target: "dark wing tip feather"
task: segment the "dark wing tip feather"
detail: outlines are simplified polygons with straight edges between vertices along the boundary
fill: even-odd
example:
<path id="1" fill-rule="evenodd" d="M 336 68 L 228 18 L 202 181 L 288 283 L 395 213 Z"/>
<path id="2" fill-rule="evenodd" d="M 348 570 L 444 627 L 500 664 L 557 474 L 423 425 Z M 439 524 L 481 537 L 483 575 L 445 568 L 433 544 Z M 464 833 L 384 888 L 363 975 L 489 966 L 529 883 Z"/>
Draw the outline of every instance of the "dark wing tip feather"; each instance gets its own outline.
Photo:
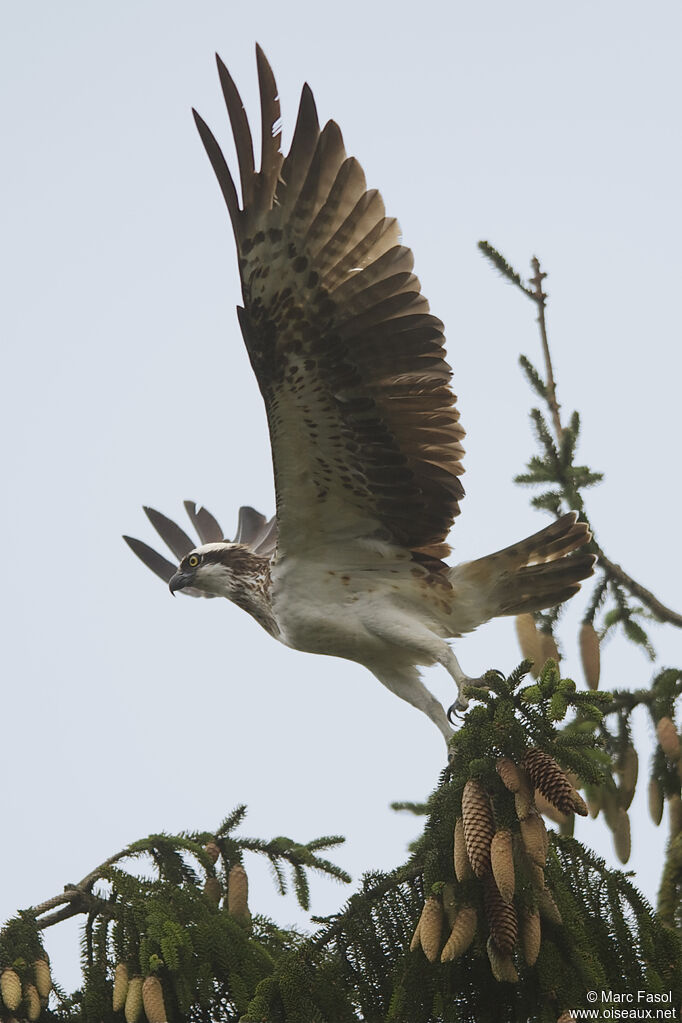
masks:
<path id="1" fill-rule="evenodd" d="M 203 145 L 215 174 L 228 209 L 233 228 L 236 236 L 239 228 L 239 217 L 240 213 L 239 200 L 232 176 L 222 151 L 215 137 L 206 123 L 198 112 L 192 107 L 193 117 Z"/>
<path id="2" fill-rule="evenodd" d="M 254 197 L 255 169 L 252 137 L 247 117 L 240 94 L 226 66 L 218 54 L 216 54 L 217 67 L 222 90 L 233 132 L 241 181 L 243 207 L 252 204 Z"/>
<path id="3" fill-rule="evenodd" d="M 183 504 L 189 518 L 196 530 L 202 543 L 222 542 L 224 539 L 224 534 L 220 525 L 216 519 L 206 508 L 202 507 L 197 508 L 196 502 L 185 500 Z"/>
<path id="4" fill-rule="evenodd" d="M 178 567 L 154 550 L 145 543 L 135 538 L 125 535 L 124 534 L 123 539 L 136 556 L 155 574 L 165 582 L 168 583 Z"/>
<path id="5" fill-rule="evenodd" d="M 164 542 L 178 559 L 182 559 L 188 552 L 194 549 L 195 545 L 189 536 L 174 522 L 166 516 L 151 507 L 143 506 L 144 511 L 155 530 Z"/>

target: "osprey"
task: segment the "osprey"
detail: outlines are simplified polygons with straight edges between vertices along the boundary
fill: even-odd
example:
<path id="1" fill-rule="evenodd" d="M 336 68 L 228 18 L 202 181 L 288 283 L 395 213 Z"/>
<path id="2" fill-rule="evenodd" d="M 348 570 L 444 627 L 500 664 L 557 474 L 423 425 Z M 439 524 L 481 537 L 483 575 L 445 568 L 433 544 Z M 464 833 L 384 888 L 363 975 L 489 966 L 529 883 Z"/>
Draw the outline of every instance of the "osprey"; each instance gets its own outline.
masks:
<path id="1" fill-rule="evenodd" d="M 261 48 L 256 48 L 261 111 L 261 159 L 256 171 L 250 125 L 234 82 L 218 57 L 218 70 L 236 147 L 241 200 L 217 140 L 196 111 L 195 122 L 225 200 L 235 235 L 244 306 L 237 309 L 242 334 L 265 404 L 271 442 L 277 515 L 269 521 L 251 508 L 241 507 L 237 535 L 229 542 L 212 514 L 188 501 L 184 504 L 200 540 L 199 547 L 171 520 L 150 508 L 144 511 L 180 563 L 176 566 L 139 540 L 124 537 L 145 564 L 168 583 L 172 593 L 228 598 L 249 613 L 275 638 L 292 648 L 349 659 L 365 665 L 389 690 L 427 714 L 448 741 L 452 731 L 445 710 L 420 680 L 418 666 L 441 664 L 459 687 L 470 682 L 447 642 L 497 616 L 536 611 L 568 599 L 593 570 L 594 556 L 577 551 L 591 538 L 587 527 L 571 512 L 524 541 L 472 562 L 448 566 L 446 539 L 464 492 L 460 481 L 463 431 L 450 387 L 451 369 L 445 361 L 443 323 L 431 314 L 413 270 L 412 252 L 401 244 L 397 220 L 387 217 L 378 190 L 368 189 L 359 162 L 346 154 L 338 125 L 332 120 L 320 129 L 311 89 L 303 87 L 294 135 L 286 158 L 281 151 L 280 110 L 274 76 Z"/>

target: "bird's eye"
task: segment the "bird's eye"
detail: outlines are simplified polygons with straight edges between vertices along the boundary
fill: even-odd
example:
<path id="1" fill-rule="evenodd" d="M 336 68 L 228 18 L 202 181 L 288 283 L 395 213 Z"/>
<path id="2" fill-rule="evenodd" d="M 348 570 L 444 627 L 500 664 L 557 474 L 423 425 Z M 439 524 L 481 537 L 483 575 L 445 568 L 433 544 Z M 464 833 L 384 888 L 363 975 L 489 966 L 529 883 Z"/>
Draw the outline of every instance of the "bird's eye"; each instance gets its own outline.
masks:
<path id="1" fill-rule="evenodd" d="M 196 568 L 199 564 L 200 560 L 199 555 L 193 554 L 188 557 L 188 565 L 192 568 Z"/>

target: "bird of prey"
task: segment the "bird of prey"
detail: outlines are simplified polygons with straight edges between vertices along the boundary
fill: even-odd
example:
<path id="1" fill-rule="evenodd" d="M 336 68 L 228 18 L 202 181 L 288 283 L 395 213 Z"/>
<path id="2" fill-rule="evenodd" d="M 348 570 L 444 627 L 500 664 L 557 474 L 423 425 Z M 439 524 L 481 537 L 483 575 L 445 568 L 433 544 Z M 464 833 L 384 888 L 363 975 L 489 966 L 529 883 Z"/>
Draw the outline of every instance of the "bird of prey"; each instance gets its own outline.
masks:
<path id="1" fill-rule="evenodd" d="M 256 170 L 250 125 L 236 86 L 218 57 L 219 76 L 235 143 L 241 196 L 214 135 L 195 111 L 195 122 L 225 200 L 235 237 L 244 305 L 237 310 L 244 341 L 265 405 L 271 442 L 277 515 L 269 521 L 250 507 L 241 508 L 236 538 L 228 542 L 213 515 L 189 502 L 184 503 L 200 540 L 198 547 L 172 520 L 148 508 L 149 519 L 180 562 L 176 566 L 139 540 L 124 538 L 145 564 L 168 583 L 172 593 L 228 598 L 253 616 L 274 638 L 295 649 L 349 659 L 367 667 L 389 690 L 427 714 L 448 741 L 452 731 L 447 713 L 421 681 L 418 666 L 442 664 L 459 688 L 468 681 L 448 643 L 494 617 L 544 609 L 570 598 L 593 569 L 594 557 L 579 550 L 591 538 L 586 526 L 571 512 L 525 540 L 477 560 L 450 567 L 446 540 L 464 492 L 460 481 L 463 431 L 450 386 L 451 371 L 445 359 L 443 323 L 431 314 L 395 219 L 387 216 L 378 190 L 368 189 L 359 161 L 346 155 L 339 126 L 331 119 L 321 130 L 311 89 L 304 85 L 289 154 L 281 153 L 280 109 L 275 79 L 261 48 L 256 48 L 261 114 L 261 168 Z"/>

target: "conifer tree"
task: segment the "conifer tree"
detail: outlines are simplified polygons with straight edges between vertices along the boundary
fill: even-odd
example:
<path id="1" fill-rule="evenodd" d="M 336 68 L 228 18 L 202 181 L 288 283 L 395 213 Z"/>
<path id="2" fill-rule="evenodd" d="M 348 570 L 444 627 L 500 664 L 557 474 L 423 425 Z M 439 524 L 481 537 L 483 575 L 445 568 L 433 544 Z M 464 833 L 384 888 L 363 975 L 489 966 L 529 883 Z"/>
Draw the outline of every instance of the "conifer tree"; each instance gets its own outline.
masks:
<path id="1" fill-rule="evenodd" d="M 678 1011 L 682 1002 L 682 745 L 678 730 L 682 669 L 656 669 L 650 682 L 633 691 L 608 688 L 601 680 L 600 645 L 615 628 L 656 659 L 645 625 L 650 617 L 680 628 L 682 619 L 610 559 L 594 534 L 590 547 L 599 559 L 577 639 L 586 687 L 561 676 L 557 647 L 561 607 L 516 620 L 523 661 L 506 676 L 490 670 L 486 688 L 470 688 L 471 708 L 453 738 L 448 763 L 424 804 L 393 804 L 424 818 L 424 827 L 406 862 L 392 873 L 369 872 L 339 912 L 305 935 L 248 910 L 248 854 L 267 856 L 281 894 L 292 884 L 301 907 L 309 909 L 309 872 L 315 869 L 346 883 L 351 878 L 321 854 L 343 840 L 329 835 L 303 844 L 282 836 L 265 841 L 240 835 L 246 807 L 238 806 L 215 831 L 152 835 L 126 847 L 55 897 L 18 913 L 0 932 L 0 1015 L 3 1020 L 53 1020 L 62 1023 L 179 1023 L 208 1020 L 279 1023 L 482 1023 L 569 1022 L 589 991 L 642 991 Z M 585 492 L 603 476 L 574 460 L 581 425 L 577 411 L 562 422 L 546 329 L 544 277 L 537 258 L 528 282 L 486 241 L 480 250 L 505 277 L 536 304 L 545 372 L 521 355 L 520 364 L 541 405 L 530 410 L 539 448 L 515 481 L 536 488 L 531 504 L 556 516 L 572 508 L 588 523 Z M 626 874 L 612 869 L 572 836 L 575 815 L 604 815 L 619 859 L 626 864 L 632 842 L 628 812 L 637 784 L 647 784 L 653 825 L 659 826 L 667 805 L 669 836 L 655 912 Z M 44 930 L 76 915 L 83 917 L 81 988 L 68 995 L 52 975 L 43 942 Z M 640 757 L 632 741 L 631 715 L 639 706 L 647 707 L 657 739 L 648 771 L 638 769 Z"/>

